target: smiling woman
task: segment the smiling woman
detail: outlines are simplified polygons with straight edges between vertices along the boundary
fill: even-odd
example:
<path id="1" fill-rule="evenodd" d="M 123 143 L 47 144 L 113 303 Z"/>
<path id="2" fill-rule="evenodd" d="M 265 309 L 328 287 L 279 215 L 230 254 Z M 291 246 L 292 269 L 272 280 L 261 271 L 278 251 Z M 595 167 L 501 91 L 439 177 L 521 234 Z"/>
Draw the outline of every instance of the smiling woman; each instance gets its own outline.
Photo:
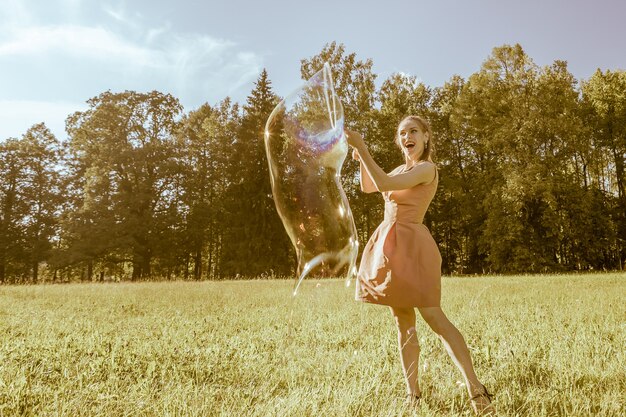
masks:
<path id="1" fill-rule="evenodd" d="M 430 126 L 423 118 L 416 116 L 407 116 L 400 124 L 396 135 L 395 142 L 405 155 L 405 157 L 409 157 L 415 154 L 419 155 L 418 160 L 423 161 L 427 160 L 432 162 L 431 155 L 434 151 L 434 140 Z"/>
<path id="2" fill-rule="evenodd" d="M 460 332 L 447 318 L 440 306 L 441 294 L 441 257 L 438 247 L 429 230 L 423 223 L 424 216 L 436 192 L 438 184 L 437 168 L 431 157 L 434 149 L 432 132 L 427 121 L 419 116 L 408 116 L 401 121 L 396 132 L 395 143 L 400 147 L 405 159 L 405 164 L 386 174 L 371 157 L 362 137 L 357 132 L 345 131 L 349 144 L 355 148 L 354 158 L 360 160 L 361 184 L 363 192 L 381 192 L 385 201 L 385 218 L 374 232 L 364 248 L 358 273 L 355 298 L 358 301 L 389 306 L 396 322 L 400 355 L 405 377 L 408 399 L 410 403 L 418 404 L 421 396 L 418 380 L 418 361 L 420 349 L 416 332 L 415 306 L 431 329 L 436 332 L 464 377 L 472 405 L 478 414 L 490 414 L 495 412 L 490 400 L 491 395 L 477 377 L 474 371 L 468 348 Z"/>
<path id="3" fill-rule="evenodd" d="M 353 132 L 348 132 L 348 141 L 356 150 L 361 163 L 361 173 L 362 185 L 365 192 L 381 191 L 385 202 L 385 219 L 373 234 L 364 249 L 357 284 L 357 300 L 397 307 L 437 307 L 440 303 L 441 257 L 437 246 L 423 220 L 428 207 L 434 196 L 438 185 L 438 172 L 430 156 L 432 145 L 431 133 L 426 120 L 416 116 L 409 116 L 399 123 L 395 140 L 405 156 L 405 164 L 396 168 L 388 175 L 373 161 L 361 137 Z"/>

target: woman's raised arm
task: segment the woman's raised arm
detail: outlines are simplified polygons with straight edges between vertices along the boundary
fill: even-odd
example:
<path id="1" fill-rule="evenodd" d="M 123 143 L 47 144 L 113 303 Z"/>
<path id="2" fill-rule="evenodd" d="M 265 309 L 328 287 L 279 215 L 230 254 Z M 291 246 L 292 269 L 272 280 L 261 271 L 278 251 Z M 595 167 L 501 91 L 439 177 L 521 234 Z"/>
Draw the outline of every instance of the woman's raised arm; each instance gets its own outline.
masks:
<path id="1" fill-rule="evenodd" d="M 429 182 L 434 179 L 436 167 L 433 163 L 418 164 L 408 171 L 401 174 L 391 176 L 384 172 L 372 158 L 360 134 L 346 130 L 346 136 L 350 145 L 356 148 L 358 153 L 361 165 L 361 178 L 363 179 L 364 170 L 376 190 L 382 192 L 411 188 L 416 185 Z"/>
<path id="2" fill-rule="evenodd" d="M 362 192 L 369 193 L 376 192 L 378 191 L 374 183 L 368 173 L 362 161 L 361 161 L 357 150 L 353 149 L 352 155 L 354 159 L 359 161 L 360 167 L 360 187 Z"/>

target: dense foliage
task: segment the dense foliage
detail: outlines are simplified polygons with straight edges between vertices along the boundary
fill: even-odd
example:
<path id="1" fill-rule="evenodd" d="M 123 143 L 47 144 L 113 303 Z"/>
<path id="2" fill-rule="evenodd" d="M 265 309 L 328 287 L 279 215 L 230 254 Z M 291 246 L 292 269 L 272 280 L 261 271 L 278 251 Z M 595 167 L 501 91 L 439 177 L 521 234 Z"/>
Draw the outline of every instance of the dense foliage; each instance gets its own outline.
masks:
<path id="1" fill-rule="evenodd" d="M 90 108 L 67 117 L 68 141 L 61 142 L 42 124 L 33 125 L 21 138 L 8 138 L 0 143 L 0 282 L 34 282 L 44 280 L 80 280 L 175 278 L 212 279 L 253 276 L 282 276 L 294 273 L 294 251 L 274 209 L 263 142 L 264 123 L 278 100 L 266 70 L 262 72 L 244 106 L 228 99 L 185 113 L 177 98 L 158 92 L 105 92 L 87 102 Z M 330 43 L 316 56 L 301 61 L 302 78 L 307 79 L 327 60 L 333 67 L 337 89 L 344 103 L 347 127 L 363 132 L 375 158 L 387 171 L 403 162 L 393 140 L 396 124 L 407 114 L 421 114 L 431 121 L 436 137 L 436 161 L 440 168 L 440 187 L 425 220 L 441 249 L 445 274 L 536 272 L 623 268 L 626 257 L 626 71 L 597 70 L 588 80 L 576 81 L 562 60 L 545 67 L 538 67 L 519 45 L 498 47 L 467 80 L 456 75 L 440 87 L 428 87 L 412 76 L 393 74 L 376 89 L 372 60 L 360 60 L 340 44 Z M 344 164 L 343 181 L 363 243 L 383 216 L 381 195 L 360 193 L 357 180 L 357 164 L 349 160 Z"/>

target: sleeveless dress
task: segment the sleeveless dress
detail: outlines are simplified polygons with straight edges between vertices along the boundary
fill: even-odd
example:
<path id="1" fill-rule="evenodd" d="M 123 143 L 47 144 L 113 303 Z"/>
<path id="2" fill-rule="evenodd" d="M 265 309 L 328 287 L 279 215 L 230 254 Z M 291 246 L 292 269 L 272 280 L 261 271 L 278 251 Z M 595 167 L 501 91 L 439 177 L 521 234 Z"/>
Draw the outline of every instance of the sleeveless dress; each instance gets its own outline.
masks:
<path id="1" fill-rule="evenodd" d="M 357 277 L 355 299 L 359 301 L 396 307 L 440 307 L 441 291 L 441 265 L 442 259 L 437 245 L 426 226 L 422 223 L 427 209 L 435 194 L 438 183 L 438 174 L 437 169 L 435 177 L 429 184 L 419 184 L 411 188 L 381 193 L 385 201 L 385 213 L 383 221 L 374 232 L 364 248 Z M 389 175 L 397 175 L 406 171 L 404 167 L 398 167 Z"/>

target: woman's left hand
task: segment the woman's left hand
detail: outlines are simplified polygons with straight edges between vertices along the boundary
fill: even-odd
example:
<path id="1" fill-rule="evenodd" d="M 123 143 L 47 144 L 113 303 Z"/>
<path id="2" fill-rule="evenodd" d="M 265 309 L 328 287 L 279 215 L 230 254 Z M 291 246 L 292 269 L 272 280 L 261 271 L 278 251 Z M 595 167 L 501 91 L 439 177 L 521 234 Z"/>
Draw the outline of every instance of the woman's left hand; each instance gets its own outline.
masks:
<path id="1" fill-rule="evenodd" d="M 365 146 L 365 144 L 363 138 L 359 133 L 346 129 L 344 131 L 348 144 L 358 150 Z"/>

